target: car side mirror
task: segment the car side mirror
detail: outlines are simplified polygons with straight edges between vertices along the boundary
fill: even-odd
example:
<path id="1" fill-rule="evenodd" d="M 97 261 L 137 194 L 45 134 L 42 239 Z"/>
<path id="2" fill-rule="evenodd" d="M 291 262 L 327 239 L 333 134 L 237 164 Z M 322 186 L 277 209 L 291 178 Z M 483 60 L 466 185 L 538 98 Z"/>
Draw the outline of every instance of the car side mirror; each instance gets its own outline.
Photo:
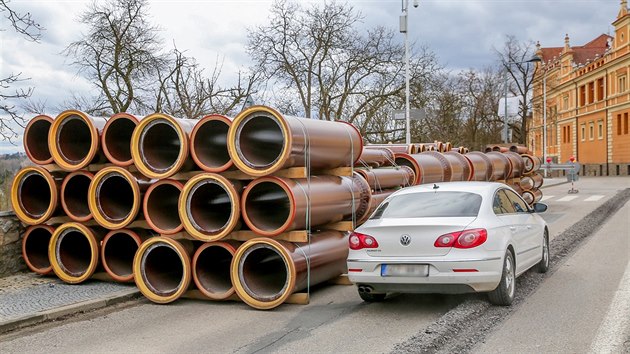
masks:
<path id="1" fill-rule="evenodd" d="M 537 213 L 541 213 L 546 211 L 548 208 L 548 206 L 546 204 L 542 203 L 534 203 L 533 206 L 533 211 Z"/>

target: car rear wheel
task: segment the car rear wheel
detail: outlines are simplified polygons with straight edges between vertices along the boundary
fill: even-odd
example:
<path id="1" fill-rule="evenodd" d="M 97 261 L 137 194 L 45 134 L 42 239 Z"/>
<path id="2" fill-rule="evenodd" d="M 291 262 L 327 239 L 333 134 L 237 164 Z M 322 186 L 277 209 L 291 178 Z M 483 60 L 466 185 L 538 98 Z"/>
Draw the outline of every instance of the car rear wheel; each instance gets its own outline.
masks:
<path id="1" fill-rule="evenodd" d="M 387 294 L 383 293 L 370 293 L 362 291 L 358 291 L 359 295 L 363 301 L 368 302 L 380 302 L 384 300 Z"/>
<path id="2" fill-rule="evenodd" d="M 489 299 L 492 304 L 503 306 L 508 306 L 512 304 L 515 293 L 515 266 L 514 257 L 511 251 L 508 250 L 506 253 L 503 268 L 501 280 L 497 288 L 488 294 Z"/>
<path id="3" fill-rule="evenodd" d="M 543 244 L 542 257 L 541 261 L 537 264 L 535 268 L 538 273 L 545 273 L 548 271 L 549 267 L 550 258 L 549 249 L 549 241 L 548 232 L 546 229 L 543 236 Z"/>

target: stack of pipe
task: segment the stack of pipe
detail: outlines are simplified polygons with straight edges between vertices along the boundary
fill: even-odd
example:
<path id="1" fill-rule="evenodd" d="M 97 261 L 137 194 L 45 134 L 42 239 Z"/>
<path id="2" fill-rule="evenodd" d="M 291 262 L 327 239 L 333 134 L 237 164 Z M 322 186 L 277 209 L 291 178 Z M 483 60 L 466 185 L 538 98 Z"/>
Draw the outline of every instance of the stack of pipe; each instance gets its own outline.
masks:
<path id="1" fill-rule="evenodd" d="M 464 147 L 454 149 L 450 143 L 363 145 L 359 131 L 351 124 L 285 116 L 267 106 L 253 106 L 242 111 L 234 119 L 214 114 L 195 121 L 155 113 L 141 119 L 124 112 L 108 118 L 93 117 L 76 110 L 64 111 L 55 118 L 37 115 L 26 127 L 24 142 L 26 153 L 37 166 L 22 168 L 15 177 L 11 193 L 13 208 L 22 222 L 29 226 L 23 238 L 23 256 L 29 268 L 39 274 L 52 274 L 69 283 L 81 283 L 103 271 L 114 281 L 134 282 L 145 296 L 156 303 L 172 302 L 196 288 L 198 297 L 215 300 L 239 298 L 254 308 L 269 309 L 280 305 L 295 293 L 344 273 L 348 231 L 364 222 L 378 205 L 394 191 L 415 184 L 448 181 L 488 180 L 515 183 L 535 201 L 542 181 L 536 173 L 541 161 L 518 152 L 470 152 Z M 305 235 L 296 241 L 294 234 Z"/>

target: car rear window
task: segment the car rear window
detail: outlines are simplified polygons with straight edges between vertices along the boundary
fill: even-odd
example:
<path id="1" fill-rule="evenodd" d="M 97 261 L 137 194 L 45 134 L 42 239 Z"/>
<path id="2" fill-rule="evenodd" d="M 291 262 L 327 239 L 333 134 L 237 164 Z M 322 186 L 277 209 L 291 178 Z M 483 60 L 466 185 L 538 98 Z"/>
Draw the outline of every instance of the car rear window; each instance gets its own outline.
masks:
<path id="1" fill-rule="evenodd" d="M 380 205 L 370 219 L 393 218 L 409 218 L 432 217 L 477 217 L 482 200 L 481 195 L 465 192 L 424 192 L 420 193 L 406 194 L 393 197 Z"/>

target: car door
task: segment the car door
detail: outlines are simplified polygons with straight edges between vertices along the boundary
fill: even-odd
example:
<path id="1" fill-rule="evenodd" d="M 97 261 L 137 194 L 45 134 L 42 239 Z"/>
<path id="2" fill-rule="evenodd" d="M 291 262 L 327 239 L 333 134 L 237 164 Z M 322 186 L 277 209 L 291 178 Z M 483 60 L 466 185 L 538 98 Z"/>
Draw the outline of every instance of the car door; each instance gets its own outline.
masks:
<path id="1" fill-rule="evenodd" d="M 526 269 L 527 264 L 522 262 L 521 255 L 522 257 L 523 250 L 527 248 L 526 225 L 525 226 L 526 216 L 517 212 L 513 203 L 508 196 L 505 188 L 499 188 L 495 194 L 493 202 L 493 209 L 499 220 L 504 226 L 504 228 L 508 230 L 506 234 L 510 235 L 515 252 L 516 264 L 516 273 L 519 274 Z"/>
<path id="2" fill-rule="evenodd" d="M 542 253 L 542 239 L 543 231 L 540 223 L 536 222 L 536 218 L 525 201 L 517 194 L 511 190 L 506 189 L 505 192 L 513 205 L 517 214 L 519 214 L 519 219 L 523 222 L 524 230 L 524 249 L 521 250 L 521 259 L 524 265 L 528 268 L 534 265 L 540 260 Z"/>

